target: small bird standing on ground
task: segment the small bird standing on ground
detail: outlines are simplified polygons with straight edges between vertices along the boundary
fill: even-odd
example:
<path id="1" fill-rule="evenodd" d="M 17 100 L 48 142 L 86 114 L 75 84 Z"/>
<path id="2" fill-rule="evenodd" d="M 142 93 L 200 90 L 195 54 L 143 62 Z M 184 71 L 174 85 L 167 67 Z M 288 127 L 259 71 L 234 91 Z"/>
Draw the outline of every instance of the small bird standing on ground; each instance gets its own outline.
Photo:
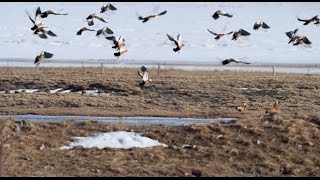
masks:
<path id="1" fill-rule="evenodd" d="M 271 108 L 267 110 L 266 111 L 265 113 L 270 115 L 274 115 L 278 113 L 278 106 L 279 102 L 277 101 L 275 101 L 272 107 L 273 108 Z"/>
<path id="2" fill-rule="evenodd" d="M 244 113 L 247 107 L 247 104 L 245 103 L 242 104 L 244 105 L 236 107 L 237 111 Z"/>
<path id="3" fill-rule="evenodd" d="M 139 16 L 138 18 L 140 21 L 141 19 L 143 23 L 144 23 L 159 16 L 161 16 L 167 13 L 166 9 L 165 11 L 162 12 L 156 15 L 152 15 L 145 17 Z"/>
<path id="4" fill-rule="evenodd" d="M 142 82 L 140 83 L 139 84 L 140 87 L 142 87 L 148 83 L 153 81 L 153 79 L 149 78 L 149 74 L 147 68 L 144 66 L 141 67 L 142 74 L 141 72 L 137 70 L 138 74 L 142 79 Z"/>
<path id="5" fill-rule="evenodd" d="M 215 39 L 218 40 L 223 36 L 225 35 L 229 35 L 233 33 L 233 31 L 232 31 L 228 33 L 216 33 L 208 29 L 207 29 L 209 33 L 210 33 L 216 36 Z"/>
<path id="6" fill-rule="evenodd" d="M 103 13 L 108 11 L 109 10 L 114 11 L 118 9 L 110 3 L 108 3 L 108 4 L 104 6 L 104 4 L 101 8 L 100 14 L 101 13 Z"/>
<path id="7" fill-rule="evenodd" d="M 180 50 L 183 49 L 181 48 L 185 46 L 182 40 L 182 38 L 180 34 L 177 35 L 177 40 L 175 40 L 172 36 L 171 37 L 168 33 L 167 36 L 169 39 L 169 40 L 173 41 L 176 46 L 177 47 L 173 48 L 173 51 L 176 52 L 180 53 Z"/>
<path id="8" fill-rule="evenodd" d="M 213 17 L 216 21 L 220 16 L 225 16 L 230 18 L 234 16 L 230 14 L 222 11 L 221 10 L 217 10 L 212 16 L 212 19 Z"/>

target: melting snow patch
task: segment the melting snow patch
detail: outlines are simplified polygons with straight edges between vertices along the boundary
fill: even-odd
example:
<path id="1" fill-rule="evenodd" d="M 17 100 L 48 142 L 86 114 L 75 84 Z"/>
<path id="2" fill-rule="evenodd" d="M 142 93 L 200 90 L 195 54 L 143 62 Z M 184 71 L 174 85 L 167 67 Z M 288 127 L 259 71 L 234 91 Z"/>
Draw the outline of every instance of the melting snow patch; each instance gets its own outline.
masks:
<path id="1" fill-rule="evenodd" d="M 167 145 L 163 144 L 156 140 L 153 140 L 147 137 L 143 137 L 138 133 L 133 132 L 117 131 L 118 132 L 101 133 L 97 133 L 90 137 L 75 137 L 72 139 L 76 139 L 76 142 L 70 142 L 68 146 L 63 146 L 59 149 L 71 149 L 77 146 L 81 146 L 84 148 L 90 148 L 97 147 L 98 149 L 109 148 L 120 148 L 127 149 L 135 147 L 144 148 L 156 146 L 160 146 L 167 147 Z"/>

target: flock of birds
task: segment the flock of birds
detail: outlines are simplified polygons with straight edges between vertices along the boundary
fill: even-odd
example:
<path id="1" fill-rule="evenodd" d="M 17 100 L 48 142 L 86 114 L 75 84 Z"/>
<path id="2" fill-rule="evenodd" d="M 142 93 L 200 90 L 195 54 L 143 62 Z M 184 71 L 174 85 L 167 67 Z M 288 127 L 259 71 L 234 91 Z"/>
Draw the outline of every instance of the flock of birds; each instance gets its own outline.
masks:
<path id="1" fill-rule="evenodd" d="M 80 36 L 83 32 L 88 31 L 96 32 L 96 36 L 100 36 L 102 35 L 108 40 L 112 42 L 113 44 L 112 48 L 115 49 L 114 56 L 118 58 L 124 54 L 128 51 L 125 40 L 123 36 L 114 36 L 114 31 L 109 28 L 105 26 L 97 30 L 86 27 L 81 28 L 81 29 L 75 33 Z M 51 31 L 49 27 L 45 25 L 41 22 L 41 19 L 46 18 L 50 15 L 68 15 L 68 13 L 58 13 L 52 10 L 42 11 L 39 6 L 35 13 L 34 20 L 26 9 L 26 12 L 34 26 L 30 29 L 42 39 L 46 39 L 49 37 L 47 35 L 54 37 L 58 36 Z M 217 33 L 209 29 L 207 29 L 209 33 L 215 36 L 214 40 L 218 40 L 225 36 L 233 34 L 231 40 L 237 41 L 241 36 L 249 36 L 252 34 L 244 29 L 240 29 L 236 31 L 232 31 L 225 33 Z M 298 29 L 292 30 L 294 31 L 285 32 L 289 39 L 288 44 L 292 43 L 294 47 L 295 46 L 301 44 L 312 44 L 310 40 L 305 36 L 297 35 Z M 168 38 L 174 45 L 173 51 L 180 53 L 181 50 L 185 45 L 183 40 L 181 34 L 178 34 L 176 39 L 170 35 L 166 34 Z M 104 23 L 108 23 L 103 18 L 99 16 L 95 13 L 91 13 L 86 17 L 87 23 L 89 27 L 94 25 L 96 20 L 98 20 Z M 46 59 L 53 57 L 53 54 L 48 52 L 43 51 L 38 55 L 37 55 L 34 62 L 37 66 Z M 138 73 L 142 77 L 143 81 L 139 86 L 143 86 L 147 83 L 153 81 L 149 77 L 147 69 L 143 65 L 141 68 L 142 73 Z M 232 18 L 234 16 L 230 13 L 221 11 L 222 10 L 218 10 L 213 13 L 212 17 L 215 21 L 222 17 Z M 157 17 L 165 15 L 167 12 L 166 10 L 157 14 L 144 17 L 138 15 L 138 20 L 142 21 L 143 24 Z M 309 19 L 304 19 L 296 18 L 300 21 L 304 22 L 303 26 L 312 23 L 319 25 L 320 23 L 320 19 L 317 15 Z M 257 31 L 261 28 L 265 29 L 269 29 L 270 27 L 268 24 L 262 21 L 256 21 L 253 26 L 253 30 Z M 105 13 L 118 10 L 115 6 L 110 3 L 102 6 L 100 13 Z M 250 63 L 237 60 L 230 58 L 222 61 L 221 64 L 226 65 L 232 63 L 237 63 L 250 64 Z"/>

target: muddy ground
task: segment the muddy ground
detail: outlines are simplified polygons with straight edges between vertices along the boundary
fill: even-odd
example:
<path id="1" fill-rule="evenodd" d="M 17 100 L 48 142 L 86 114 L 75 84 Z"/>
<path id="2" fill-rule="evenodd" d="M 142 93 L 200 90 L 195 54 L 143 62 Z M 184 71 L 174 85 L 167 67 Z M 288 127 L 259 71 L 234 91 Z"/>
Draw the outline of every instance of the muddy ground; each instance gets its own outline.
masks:
<path id="1" fill-rule="evenodd" d="M 320 176 L 320 135 L 319 131 L 320 117 L 320 75 L 288 74 L 278 74 L 274 77 L 271 73 L 218 71 L 200 72 L 169 70 L 162 70 L 157 77 L 157 69 L 150 69 L 150 75 L 155 81 L 141 89 L 138 85 L 141 80 L 137 74 L 136 69 L 105 69 L 102 74 L 98 68 L 75 69 L 39 68 L 38 72 L 30 68 L 2 68 L 0 72 L 0 91 L 5 91 L 24 88 L 33 89 L 40 89 L 40 93 L 1 93 L 0 114 L 5 115 L 28 114 L 59 115 L 127 116 L 152 116 L 213 118 L 218 117 L 234 117 L 238 119 L 235 124 L 210 124 L 203 126 L 187 125 L 189 126 L 170 127 L 161 125 L 143 126 L 132 126 L 121 124 L 98 123 L 94 121 L 82 122 L 69 121 L 62 123 L 29 123 L 23 124 L 15 121 L 14 117 L 10 120 L 1 120 L 1 142 L 3 148 L 1 168 L 2 176 L 201 176 Z M 110 149 L 84 149 L 80 147 L 72 150 L 57 150 L 74 136 L 88 136 L 98 132 L 108 132 L 117 130 L 134 131 L 178 148 L 155 147 L 143 149 L 133 148 L 128 150 Z M 51 94 L 45 91 L 60 88 L 79 90 L 97 89 L 104 95 L 92 96 L 77 93 Z M 279 112 L 273 117 L 264 112 L 271 107 L 274 101 L 279 101 Z M 249 106 L 244 113 L 237 112 L 235 107 L 245 102 Z M 193 144 L 197 147 L 193 149 L 181 148 L 181 144 Z M 43 143 L 44 149 L 38 149 Z"/>

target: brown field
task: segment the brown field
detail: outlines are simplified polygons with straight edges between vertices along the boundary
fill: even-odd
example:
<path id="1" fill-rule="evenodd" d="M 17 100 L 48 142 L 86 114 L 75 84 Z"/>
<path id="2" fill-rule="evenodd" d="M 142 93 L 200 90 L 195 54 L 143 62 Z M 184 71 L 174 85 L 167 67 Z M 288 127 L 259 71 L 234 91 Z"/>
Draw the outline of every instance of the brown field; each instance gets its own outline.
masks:
<path id="1" fill-rule="evenodd" d="M 62 123 L 31 123 L 21 124 L 12 120 L 0 120 L 2 152 L 0 151 L 0 175 L 5 176 L 194 176 L 320 176 L 320 75 L 280 74 L 273 78 L 272 73 L 234 72 L 229 71 L 221 72 L 162 70 L 157 78 L 157 69 L 150 69 L 150 76 L 154 78 L 153 82 L 143 89 L 138 88 L 140 79 L 135 69 L 105 69 L 103 74 L 99 68 L 74 69 L 40 68 L 38 72 L 28 68 L 1 68 L 0 73 L 0 91 L 24 88 L 33 89 L 40 89 L 44 92 L 31 94 L 27 93 L 1 94 L 0 115 L 28 114 L 61 115 L 127 116 L 200 117 L 198 118 L 234 117 L 239 119 L 235 125 L 225 124 L 210 124 L 203 126 L 190 125 L 174 127 L 161 125 L 143 126 L 132 126 L 121 124 L 98 123 L 94 121 L 82 122 L 69 121 Z M 85 149 L 80 147 L 73 150 L 56 150 L 75 136 L 89 136 L 96 132 L 108 132 L 117 130 L 136 131 L 161 142 L 179 147 L 173 148 L 156 147 L 143 149 L 133 148 L 128 150 L 116 149 Z M 45 92 L 46 89 L 54 89 L 60 87 L 80 90 L 97 89 L 106 94 L 102 96 L 91 96 L 76 93 L 62 94 L 50 94 Z M 279 101 L 279 114 L 270 117 L 264 113 L 276 100 Z M 240 113 L 234 108 L 246 102 L 248 106 L 246 113 Z M 196 149 L 179 148 L 183 144 L 196 144 Z M 40 151 L 39 146 L 43 144 L 45 148 Z M 253 88 L 261 89 L 259 92 Z M 238 88 L 250 88 L 244 90 Z"/>

